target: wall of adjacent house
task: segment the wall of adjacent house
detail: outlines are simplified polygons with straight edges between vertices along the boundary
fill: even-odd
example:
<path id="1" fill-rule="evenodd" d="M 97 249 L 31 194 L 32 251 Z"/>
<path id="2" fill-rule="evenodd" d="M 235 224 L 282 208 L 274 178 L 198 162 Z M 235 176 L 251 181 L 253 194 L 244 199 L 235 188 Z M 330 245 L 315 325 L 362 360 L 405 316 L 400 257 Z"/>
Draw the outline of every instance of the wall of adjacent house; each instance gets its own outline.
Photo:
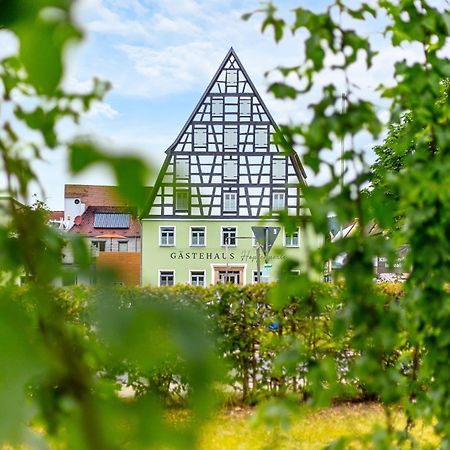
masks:
<path id="1" fill-rule="evenodd" d="M 134 252 L 122 253 L 124 252 L 101 252 L 97 259 L 97 271 L 101 271 L 102 269 L 106 269 L 114 273 L 116 278 L 116 281 L 127 285 L 140 285 L 140 263 L 141 265 L 140 253 Z"/>
<path id="2" fill-rule="evenodd" d="M 91 255 L 95 257 L 100 252 L 98 252 L 94 243 L 99 241 L 103 241 L 105 246 L 105 252 L 141 252 L 141 237 L 127 237 L 123 239 L 119 239 L 113 238 L 114 239 L 107 238 L 103 239 L 101 238 L 89 237 L 88 239 L 91 250 Z M 124 243 L 125 242 L 127 243 L 126 250 L 122 247 L 120 247 L 120 243 Z"/>

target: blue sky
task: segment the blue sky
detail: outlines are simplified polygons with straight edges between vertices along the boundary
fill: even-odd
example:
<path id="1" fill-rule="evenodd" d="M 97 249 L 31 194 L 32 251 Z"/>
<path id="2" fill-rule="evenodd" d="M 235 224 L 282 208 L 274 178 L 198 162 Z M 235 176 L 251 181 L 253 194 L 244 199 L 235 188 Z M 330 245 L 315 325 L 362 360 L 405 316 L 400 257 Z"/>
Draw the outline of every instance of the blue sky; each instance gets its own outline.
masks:
<path id="1" fill-rule="evenodd" d="M 302 121 L 308 118 L 307 103 L 318 95 L 318 89 L 308 97 L 288 102 L 278 101 L 266 93 L 268 82 L 263 73 L 279 65 L 297 65 L 301 60 L 301 36 L 288 36 L 278 45 L 273 42 L 272 32 L 260 33 L 261 15 L 247 22 L 241 21 L 241 14 L 260 8 L 260 2 L 252 0 L 78 0 L 76 8 L 76 17 L 87 35 L 82 45 L 68 52 L 68 64 L 65 85 L 69 90 L 84 91 L 89 87 L 93 76 L 111 81 L 113 88 L 103 103 L 95 105 L 92 112 L 86 116 L 79 129 L 65 128 L 61 131 L 68 135 L 78 133 L 95 135 L 113 151 L 120 150 L 138 154 L 149 162 L 157 170 L 163 158 L 165 149 L 173 142 L 230 47 L 234 47 L 277 122 Z M 379 101 L 374 91 L 379 82 L 392 82 L 392 71 L 389 67 L 394 59 L 405 58 L 410 61 L 420 58 L 418 50 L 412 46 L 393 50 L 377 31 L 381 27 L 373 20 L 360 30 L 373 38 L 380 53 L 371 72 L 367 72 L 359 61 L 351 72 L 352 81 L 358 85 L 358 93 L 376 102 L 380 117 L 386 117 L 386 104 Z M 43 181 L 47 204 L 54 209 L 62 208 L 64 183 L 112 184 L 113 180 L 108 173 L 98 167 L 78 177 L 72 177 L 66 170 L 64 152 L 46 154 L 46 161 L 35 166 Z M 282 14 L 292 19 L 291 8 L 300 5 L 318 9 L 329 3 L 325 0 L 278 0 Z M 318 79 L 318 86 L 333 82 L 341 89 L 345 89 L 342 75 L 328 71 Z M 369 149 L 374 144 L 363 136 L 359 145 L 367 150 L 369 161 L 374 159 Z M 0 52 L 12 43 L 0 39 Z"/>

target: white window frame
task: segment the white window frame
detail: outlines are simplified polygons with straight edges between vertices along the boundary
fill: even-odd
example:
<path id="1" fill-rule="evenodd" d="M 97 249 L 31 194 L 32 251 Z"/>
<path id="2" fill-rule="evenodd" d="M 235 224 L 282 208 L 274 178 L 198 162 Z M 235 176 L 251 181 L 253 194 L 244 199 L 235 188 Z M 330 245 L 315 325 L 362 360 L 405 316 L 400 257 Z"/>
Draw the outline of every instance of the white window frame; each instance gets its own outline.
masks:
<path id="1" fill-rule="evenodd" d="M 236 226 L 221 226 L 220 242 L 222 247 L 237 247 L 238 227 Z M 229 228 L 234 228 L 235 230 L 235 243 L 233 244 L 225 244 L 224 239 L 224 230 Z"/>
<path id="2" fill-rule="evenodd" d="M 158 287 L 165 286 L 174 286 L 176 283 L 176 271 L 172 269 L 162 269 L 158 270 Z M 171 272 L 173 275 L 173 285 L 168 285 L 166 284 L 162 285 L 161 282 L 161 273 L 164 272 Z"/>
<path id="3" fill-rule="evenodd" d="M 206 226 L 190 226 L 189 239 L 190 247 L 206 247 L 207 245 L 207 233 Z M 204 244 L 195 244 L 193 243 L 192 234 L 194 228 L 202 228 L 204 232 Z"/>
<path id="4" fill-rule="evenodd" d="M 252 284 L 256 284 L 257 282 L 256 278 L 257 272 L 257 270 L 252 270 Z M 260 280 L 262 277 L 262 270 L 260 270 Z"/>
<path id="5" fill-rule="evenodd" d="M 127 240 L 119 240 L 118 243 L 118 252 L 122 252 L 124 253 L 129 251 L 129 241 Z M 126 250 L 120 250 L 121 243 L 122 244 L 126 244 Z"/>
<path id="6" fill-rule="evenodd" d="M 284 247 L 291 248 L 299 248 L 300 246 L 300 231 L 298 227 L 296 232 L 290 234 L 286 232 L 285 228 L 284 230 Z M 289 244 L 288 243 L 288 236 L 291 236 L 296 233 L 297 233 L 297 245 Z"/>
<path id="7" fill-rule="evenodd" d="M 194 286 L 200 286 L 205 287 L 206 285 L 206 271 L 204 270 L 189 270 L 189 284 L 190 284 Z M 203 277 L 203 283 L 202 285 L 196 284 L 194 285 L 192 282 L 192 274 L 195 273 L 202 273 Z"/>
<path id="8" fill-rule="evenodd" d="M 223 192 L 223 209 L 222 207 L 223 212 L 237 212 L 238 207 L 237 202 L 237 193 L 235 192 Z M 226 198 L 225 198 L 227 195 L 234 196 L 234 208 L 230 209 L 229 210 L 226 206 Z"/>
<path id="9" fill-rule="evenodd" d="M 159 226 L 159 246 L 162 247 L 175 247 L 176 245 L 176 226 Z M 162 241 L 162 229 L 164 228 L 172 228 L 173 230 L 174 235 L 173 244 L 163 244 Z"/>
<path id="10" fill-rule="evenodd" d="M 286 209 L 286 193 L 281 191 L 274 191 L 272 194 L 272 211 L 276 212 L 278 211 L 282 211 Z M 279 195 L 282 195 L 283 197 L 283 204 L 281 208 L 278 204 L 276 206 L 275 197 L 275 196 Z"/>

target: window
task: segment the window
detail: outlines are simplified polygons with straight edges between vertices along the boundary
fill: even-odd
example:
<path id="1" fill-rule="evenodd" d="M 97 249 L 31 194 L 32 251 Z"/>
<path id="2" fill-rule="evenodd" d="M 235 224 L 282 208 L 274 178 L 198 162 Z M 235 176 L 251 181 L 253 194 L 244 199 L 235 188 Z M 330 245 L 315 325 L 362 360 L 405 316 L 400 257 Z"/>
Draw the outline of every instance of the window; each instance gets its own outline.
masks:
<path id="1" fill-rule="evenodd" d="M 227 86 L 237 86 L 238 77 L 237 70 L 235 69 L 228 69 L 226 73 L 226 82 Z"/>
<path id="2" fill-rule="evenodd" d="M 191 271 L 190 274 L 190 284 L 194 286 L 205 286 L 205 271 Z"/>
<path id="3" fill-rule="evenodd" d="M 106 248 L 106 241 L 94 241 L 96 240 L 92 241 L 91 240 L 92 250 L 99 252 L 104 252 Z"/>
<path id="4" fill-rule="evenodd" d="M 193 135 L 193 141 L 194 147 L 205 147 L 207 142 L 207 132 L 206 127 L 195 126 L 194 128 Z"/>
<path id="5" fill-rule="evenodd" d="M 267 128 L 256 128 L 255 133 L 255 146 L 258 147 L 267 147 L 268 143 L 268 132 Z"/>
<path id="6" fill-rule="evenodd" d="M 299 247 L 299 234 L 298 229 L 296 232 L 289 234 L 286 233 L 285 238 L 285 246 L 288 247 Z"/>
<path id="7" fill-rule="evenodd" d="M 160 271 L 159 274 L 159 286 L 173 286 L 175 282 L 175 275 L 174 271 Z"/>
<path id="8" fill-rule="evenodd" d="M 225 127 L 224 132 L 224 149 L 227 150 L 233 150 L 237 149 L 238 137 L 238 132 L 237 127 L 233 126 L 234 127 Z"/>
<path id="9" fill-rule="evenodd" d="M 222 227 L 222 245 L 225 246 L 236 246 L 237 227 Z"/>
<path id="10" fill-rule="evenodd" d="M 176 174 L 176 178 L 179 179 L 188 179 L 189 175 L 189 160 L 185 159 L 181 159 L 177 158 L 176 161 L 176 168 L 175 166 Z"/>
<path id="11" fill-rule="evenodd" d="M 258 279 L 257 274 L 258 272 L 255 270 L 253 270 L 252 275 L 252 279 L 253 283 L 258 283 Z M 260 280 L 262 280 L 262 271 L 260 271 Z"/>
<path id="12" fill-rule="evenodd" d="M 160 227 L 160 246 L 174 246 L 175 244 L 175 227 Z"/>
<path id="13" fill-rule="evenodd" d="M 240 113 L 241 117 L 249 117 L 251 114 L 251 98 L 241 98 L 240 103 Z"/>
<path id="14" fill-rule="evenodd" d="M 118 251 L 121 252 L 128 252 L 128 241 L 119 241 L 118 244 Z"/>
<path id="15" fill-rule="evenodd" d="M 273 163 L 273 179 L 276 180 L 283 180 L 285 179 L 286 169 L 286 159 L 276 158 L 274 158 Z"/>
<path id="16" fill-rule="evenodd" d="M 272 209 L 275 211 L 282 210 L 285 208 L 285 193 L 283 192 L 276 192 L 274 193 L 273 194 L 273 205 Z"/>
<path id="17" fill-rule="evenodd" d="M 225 181 L 236 180 L 237 178 L 237 161 L 235 160 L 225 160 L 224 163 L 224 179 Z"/>
<path id="18" fill-rule="evenodd" d="M 181 190 L 176 190 L 175 206 L 175 210 L 178 211 L 185 212 L 189 210 L 189 191 L 185 189 Z"/>
<path id="19" fill-rule="evenodd" d="M 206 244 L 206 237 L 205 239 L 206 232 L 205 227 L 191 227 L 191 246 L 205 246 Z"/>
<path id="20" fill-rule="evenodd" d="M 223 98 L 212 98 L 212 100 L 211 113 L 213 118 L 221 118 L 223 115 Z"/>
<path id="21" fill-rule="evenodd" d="M 223 194 L 224 196 L 223 212 L 233 212 L 237 210 L 237 194 L 235 193 L 227 192 Z"/>

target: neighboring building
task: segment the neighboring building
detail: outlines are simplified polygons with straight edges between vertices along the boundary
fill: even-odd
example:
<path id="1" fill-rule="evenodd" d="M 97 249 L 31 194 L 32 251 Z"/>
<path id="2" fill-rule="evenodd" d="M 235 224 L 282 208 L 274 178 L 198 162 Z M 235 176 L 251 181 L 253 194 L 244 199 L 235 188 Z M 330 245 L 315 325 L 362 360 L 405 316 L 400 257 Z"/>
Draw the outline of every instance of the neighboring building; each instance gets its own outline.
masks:
<path id="1" fill-rule="evenodd" d="M 169 285 L 176 283 L 203 285 L 223 281 L 245 284 L 254 282 L 257 276 L 255 243 L 252 239 L 252 226 L 262 226 L 277 226 L 279 212 L 285 211 L 294 216 L 304 216 L 308 213 L 302 207 L 302 190 L 306 176 L 298 155 L 293 150 L 287 155 L 280 146 L 274 144 L 274 134 L 278 128 L 235 52 L 231 49 L 188 120 L 173 144 L 166 152 L 166 157 L 150 197 L 146 212 L 142 217 L 143 244 L 142 249 L 142 284 Z M 266 275 L 269 269 L 273 280 L 283 258 L 292 257 L 300 261 L 300 268 L 304 267 L 306 247 L 314 248 L 319 241 L 309 226 L 288 235 L 282 230 L 269 257 L 272 268 L 265 267 Z M 287 250 L 282 253 L 278 251 L 283 247 Z"/>
<path id="2" fill-rule="evenodd" d="M 64 211 L 50 211 L 49 215 L 48 224 L 57 229 L 64 230 L 66 229 L 66 225 L 64 218 Z"/>
<path id="3" fill-rule="evenodd" d="M 72 185 L 65 185 L 65 200 L 64 221 L 69 233 L 78 234 L 86 238 L 89 244 L 93 265 L 89 274 L 84 274 L 68 271 L 67 279 L 63 280 L 63 284 L 91 284 L 96 282 L 99 268 L 110 269 L 116 273 L 118 283 L 131 284 L 140 284 L 140 265 L 141 235 L 140 224 L 136 216 L 136 208 L 125 204 L 119 196 L 116 186 Z M 73 262 L 72 255 L 66 255 L 64 261 L 69 268 Z"/>
<path id="4" fill-rule="evenodd" d="M 397 258 L 393 266 L 389 266 L 388 261 L 386 257 L 375 257 L 373 263 L 375 276 L 377 281 L 392 282 L 399 282 L 406 280 L 409 275 L 405 268 L 405 259 L 409 250 L 409 246 L 405 244 L 398 248 L 397 253 Z M 342 238 L 346 239 L 356 234 L 360 228 L 358 219 L 356 218 L 349 222 L 346 226 L 341 229 L 332 237 L 331 242 L 335 242 Z M 383 235 L 383 231 L 374 221 L 370 221 L 365 228 L 365 235 L 374 237 Z M 333 261 L 330 261 L 331 272 L 328 281 L 333 280 L 332 271 L 341 269 L 345 264 L 346 258 L 346 254 L 342 254 Z"/>

